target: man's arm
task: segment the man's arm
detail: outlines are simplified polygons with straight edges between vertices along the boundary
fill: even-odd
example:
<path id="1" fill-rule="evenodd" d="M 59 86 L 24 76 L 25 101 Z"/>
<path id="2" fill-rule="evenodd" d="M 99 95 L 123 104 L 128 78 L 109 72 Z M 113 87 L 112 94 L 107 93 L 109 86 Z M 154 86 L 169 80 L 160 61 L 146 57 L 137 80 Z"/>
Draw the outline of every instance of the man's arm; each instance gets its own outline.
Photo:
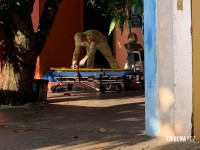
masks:
<path id="1" fill-rule="evenodd" d="M 77 67 L 77 62 L 80 52 L 81 46 L 77 45 L 76 44 L 75 49 L 73 53 L 72 64 L 72 68 Z"/>
<path id="2" fill-rule="evenodd" d="M 90 47 L 85 48 L 87 49 L 87 53 L 84 57 L 80 62 L 79 64 L 80 66 L 84 65 L 86 61 L 89 57 L 93 57 L 96 51 L 96 48 L 94 43 L 90 43 Z"/>

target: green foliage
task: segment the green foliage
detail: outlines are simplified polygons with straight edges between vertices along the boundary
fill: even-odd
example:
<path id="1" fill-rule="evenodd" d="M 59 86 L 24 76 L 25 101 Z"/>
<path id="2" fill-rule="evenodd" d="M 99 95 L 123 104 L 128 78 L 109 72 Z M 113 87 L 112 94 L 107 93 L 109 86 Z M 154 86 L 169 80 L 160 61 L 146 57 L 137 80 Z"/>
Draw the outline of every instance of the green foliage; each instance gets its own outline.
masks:
<path id="1" fill-rule="evenodd" d="M 1 0 L 0 3 L 0 15 L 5 12 L 11 11 L 15 10 L 13 11 L 22 11 L 20 12 L 24 13 L 22 12 L 27 13 L 28 8 L 27 5 L 27 4 L 31 2 L 33 0 Z"/>
<path id="2" fill-rule="evenodd" d="M 8 10 L 8 9 L 12 8 L 16 8 L 20 6 L 23 2 L 23 0 L 7 0 L 5 1 L 6 0 L 2 1 L 0 7 L 0 11 Z"/>
<path id="3" fill-rule="evenodd" d="M 118 27 L 121 31 L 121 35 L 123 33 L 124 27 L 126 23 L 127 23 L 129 30 L 129 32 L 132 27 L 131 20 L 131 15 L 134 13 L 136 13 L 140 15 L 141 17 L 143 14 L 143 1 L 141 0 L 89 0 L 86 2 L 94 8 L 94 9 L 98 9 L 102 11 L 103 11 L 103 16 L 108 16 L 112 18 L 110 23 L 109 34 L 107 35 L 110 35 L 114 28 L 118 25 Z"/>
<path id="4" fill-rule="evenodd" d="M 119 19 L 118 17 L 114 17 L 111 22 L 110 25 L 109 30 L 109 34 L 107 35 L 110 35 L 114 28 Z"/>

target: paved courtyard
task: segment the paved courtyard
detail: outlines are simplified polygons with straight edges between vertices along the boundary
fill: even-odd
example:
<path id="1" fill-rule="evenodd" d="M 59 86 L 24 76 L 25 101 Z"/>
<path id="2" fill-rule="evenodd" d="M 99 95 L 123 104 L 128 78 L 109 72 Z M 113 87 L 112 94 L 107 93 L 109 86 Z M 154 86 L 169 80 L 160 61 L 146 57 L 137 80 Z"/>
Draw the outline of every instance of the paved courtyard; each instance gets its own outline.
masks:
<path id="1" fill-rule="evenodd" d="M 104 93 L 83 91 L 77 91 L 54 93 L 48 93 L 48 103 L 46 104 L 39 102 L 32 104 L 27 104 L 23 106 L 14 107 L 10 106 L 6 106 L 0 107 L 0 150 L 167 150 L 165 149 L 172 150 L 179 149 L 184 150 L 189 149 L 191 150 L 196 149 L 196 150 L 200 149 L 200 142 L 168 142 L 166 138 L 150 138 L 145 136 L 145 113 L 144 92 L 139 90 L 125 92 L 109 91 Z"/>

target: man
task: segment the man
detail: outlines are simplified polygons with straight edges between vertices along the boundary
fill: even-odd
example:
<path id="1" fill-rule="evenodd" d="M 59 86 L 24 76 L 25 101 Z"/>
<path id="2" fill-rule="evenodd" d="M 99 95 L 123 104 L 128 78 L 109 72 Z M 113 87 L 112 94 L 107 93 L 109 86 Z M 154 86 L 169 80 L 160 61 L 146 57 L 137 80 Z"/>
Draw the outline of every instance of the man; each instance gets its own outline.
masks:
<path id="1" fill-rule="evenodd" d="M 134 50 L 138 50 L 137 49 L 136 45 L 137 47 L 137 42 L 138 40 L 137 35 L 133 32 L 131 32 L 130 34 L 129 32 L 128 38 L 128 42 L 124 44 L 124 46 L 126 49 L 128 53 L 130 53 L 134 51 Z"/>
<path id="2" fill-rule="evenodd" d="M 128 42 L 124 44 L 124 46 L 127 51 L 127 56 L 125 65 L 124 69 L 131 69 L 135 67 L 135 62 L 134 51 L 143 50 L 142 46 L 139 44 L 137 44 L 138 39 L 136 34 L 134 32 L 130 32 L 132 33 L 129 33 L 128 38 Z"/>
<path id="3" fill-rule="evenodd" d="M 72 64 L 72 66 L 70 67 L 74 68 L 78 67 L 77 64 L 77 60 L 79 56 L 81 47 L 86 47 L 86 51 L 87 53 L 84 57 L 79 63 L 79 66 L 81 66 L 85 65 L 86 60 L 87 62 L 87 67 L 94 67 L 94 59 L 96 50 L 98 49 L 106 59 L 109 63 L 111 68 L 119 68 L 117 63 L 115 59 L 112 55 L 112 54 L 109 44 L 108 46 L 107 38 L 100 32 L 96 30 L 90 30 L 83 32 L 79 32 L 75 34 L 74 38 L 75 42 L 75 49 L 73 53 Z"/>

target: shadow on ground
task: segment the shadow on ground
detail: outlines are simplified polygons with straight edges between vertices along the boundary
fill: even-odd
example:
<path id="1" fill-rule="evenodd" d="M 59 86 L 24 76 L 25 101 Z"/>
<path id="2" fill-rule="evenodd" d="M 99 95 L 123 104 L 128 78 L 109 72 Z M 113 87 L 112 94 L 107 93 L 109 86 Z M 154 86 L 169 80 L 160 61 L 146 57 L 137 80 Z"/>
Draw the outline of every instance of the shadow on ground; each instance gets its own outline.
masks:
<path id="1" fill-rule="evenodd" d="M 149 138 L 145 136 L 145 118 L 144 114 L 145 110 L 144 95 L 142 91 L 132 91 L 128 92 L 108 92 L 100 95 L 98 92 L 67 92 L 69 95 L 63 95 L 67 93 L 56 93 L 48 95 L 48 104 L 38 103 L 30 104 L 23 107 L 19 107 L 3 109 L 0 109 L 0 133 L 1 131 L 0 141 L 1 149 L 14 149 L 18 150 L 25 149 L 48 149 L 91 150 L 108 150 L 139 149 L 137 150 L 155 149 L 155 146 L 160 146 L 160 150 L 168 148 L 168 146 L 163 145 L 163 140 L 155 138 Z"/>

